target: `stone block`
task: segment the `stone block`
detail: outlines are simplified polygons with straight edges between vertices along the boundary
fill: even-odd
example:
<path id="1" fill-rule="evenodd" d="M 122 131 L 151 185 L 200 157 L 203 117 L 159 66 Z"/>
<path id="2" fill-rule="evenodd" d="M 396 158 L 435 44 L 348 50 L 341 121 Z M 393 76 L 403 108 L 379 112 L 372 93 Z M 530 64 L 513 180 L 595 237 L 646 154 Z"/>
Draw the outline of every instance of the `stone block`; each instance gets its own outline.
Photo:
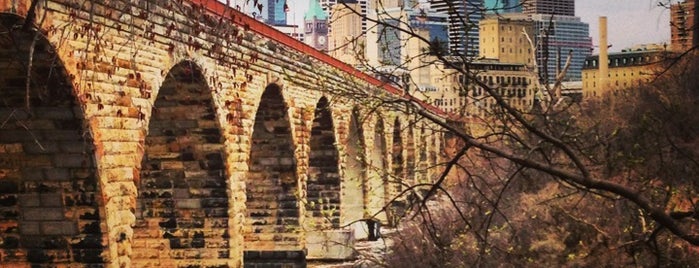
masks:
<path id="1" fill-rule="evenodd" d="M 54 163 L 56 167 L 82 167 L 87 166 L 89 162 L 88 158 L 84 155 L 80 154 L 63 154 L 59 155 L 55 155 L 53 159 L 53 163 Z"/>
<path id="2" fill-rule="evenodd" d="M 39 196 L 40 202 L 42 207 L 52 209 L 61 210 L 61 209 L 63 205 L 63 201 L 62 194 L 58 193 L 57 194 L 51 193 L 41 193 L 43 194 L 39 194 Z"/>
<path id="3" fill-rule="evenodd" d="M 19 226 L 19 230 L 21 235 L 37 235 L 41 234 L 41 231 L 39 222 L 35 221 L 23 221 Z"/>
<path id="4" fill-rule="evenodd" d="M 46 221 L 40 223 L 42 233 L 46 235 L 73 235 L 78 233 L 77 230 L 78 229 L 76 224 L 72 222 L 62 221 Z"/>
<path id="5" fill-rule="evenodd" d="M 181 209 L 199 209 L 202 207 L 201 200 L 199 199 L 180 199 L 176 200 L 176 208 Z"/>
<path id="6" fill-rule="evenodd" d="M 44 176 L 47 180 L 58 181 L 66 181 L 70 179 L 71 175 L 69 169 L 63 168 L 52 168 L 48 169 L 44 169 Z"/>
<path id="7" fill-rule="evenodd" d="M 39 194 L 22 194 L 18 196 L 20 206 L 25 207 L 38 207 L 40 204 L 40 199 Z"/>
<path id="8" fill-rule="evenodd" d="M 30 221 L 55 221 L 64 219 L 63 211 L 59 208 L 53 208 L 49 209 L 45 208 L 25 208 L 22 213 L 23 215 L 23 219 Z"/>

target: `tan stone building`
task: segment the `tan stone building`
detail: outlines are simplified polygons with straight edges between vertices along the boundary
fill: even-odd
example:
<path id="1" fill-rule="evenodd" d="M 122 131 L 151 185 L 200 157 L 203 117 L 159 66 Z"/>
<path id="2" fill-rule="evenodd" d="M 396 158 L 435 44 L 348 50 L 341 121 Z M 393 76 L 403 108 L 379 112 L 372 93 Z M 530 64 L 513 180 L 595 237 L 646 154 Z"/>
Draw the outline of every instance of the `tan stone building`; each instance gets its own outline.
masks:
<path id="1" fill-rule="evenodd" d="M 345 4 L 333 5 L 329 24 L 332 26 L 332 30 L 329 34 L 329 54 L 334 57 L 348 64 L 355 66 L 360 63 L 360 59 L 363 54 L 362 48 L 364 47 L 366 37 L 362 33 L 362 17 L 352 10 L 360 10 L 360 5 L 358 1 L 345 1 Z"/>
<path id="2" fill-rule="evenodd" d="M 498 59 L 500 63 L 533 64 L 533 56 L 532 49 L 524 33 L 526 32 L 531 38 L 534 38 L 534 22 L 523 17 L 513 18 L 491 15 L 480 21 L 479 25 L 480 37 L 479 42 L 480 52 L 480 56 L 487 59 Z"/>
<path id="3" fill-rule="evenodd" d="M 608 73 L 606 78 L 599 75 L 599 55 L 594 55 L 586 58 L 582 73 L 582 82 L 583 98 L 592 98 L 602 96 L 605 92 L 610 91 L 615 94 L 621 89 L 642 85 L 652 79 L 669 52 L 665 51 L 661 46 L 656 45 L 626 49 L 621 52 L 613 53 L 608 53 Z"/>
<path id="4" fill-rule="evenodd" d="M 485 118 L 494 115 L 498 106 L 494 97 L 488 93 L 487 89 L 477 83 L 465 79 L 464 75 L 456 70 L 448 68 L 442 64 L 437 64 L 434 68 L 439 70 L 442 75 L 433 76 L 434 91 L 425 91 L 426 95 L 430 96 L 431 103 L 447 112 L 462 116 L 469 117 Z M 494 60 L 480 60 L 468 64 L 469 72 L 477 76 L 478 81 L 488 87 L 493 89 L 495 94 L 502 96 L 513 107 L 523 112 L 529 111 L 534 103 L 534 97 L 537 91 L 536 86 L 536 77 L 525 65 L 521 64 L 502 63 Z"/>

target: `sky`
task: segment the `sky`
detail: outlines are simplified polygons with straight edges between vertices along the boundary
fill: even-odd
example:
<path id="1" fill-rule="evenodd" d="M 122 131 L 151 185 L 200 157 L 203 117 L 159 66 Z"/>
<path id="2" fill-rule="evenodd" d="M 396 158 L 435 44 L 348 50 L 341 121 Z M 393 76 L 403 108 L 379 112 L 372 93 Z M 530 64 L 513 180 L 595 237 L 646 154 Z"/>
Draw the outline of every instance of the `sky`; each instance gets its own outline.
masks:
<path id="1" fill-rule="evenodd" d="M 608 23 L 608 38 L 609 42 L 612 46 L 609 51 L 617 51 L 637 44 L 656 43 L 667 43 L 669 46 L 670 38 L 670 31 L 669 20 L 670 12 L 666 8 L 657 6 L 658 0 L 576 0 L 576 16 L 582 17 L 580 19 L 590 25 L 590 35 L 593 41 L 593 44 L 597 45 L 599 40 L 598 27 L 598 21 L 600 16 L 606 16 Z"/>
<path id="2" fill-rule="evenodd" d="M 656 43 L 669 43 L 670 37 L 669 17 L 670 11 L 657 5 L 658 0 L 576 0 L 576 16 L 580 16 L 582 21 L 590 24 L 590 34 L 594 45 L 598 45 L 598 24 L 599 16 L 606 16 L 608 21 L 608 40 L 611 45 L 610 52 L 619 51 L 624 48 L 639 44 Z M 302 26 L 303 16 L 308 7 L 308 0 L 288 0 L 290 11 L 287 18 L 291 21 L 295 21 Z"/>

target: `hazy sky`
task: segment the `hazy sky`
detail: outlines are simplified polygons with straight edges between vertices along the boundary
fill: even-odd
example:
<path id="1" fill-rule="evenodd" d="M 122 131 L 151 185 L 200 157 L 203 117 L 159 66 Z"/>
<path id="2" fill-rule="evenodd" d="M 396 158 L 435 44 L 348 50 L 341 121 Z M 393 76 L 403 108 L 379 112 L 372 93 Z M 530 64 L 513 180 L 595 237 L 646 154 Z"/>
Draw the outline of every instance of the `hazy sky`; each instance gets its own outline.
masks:
<path id="1" fill-rule="evenodd" d="M 582 21 L 586 22 L 590 24 L 590 35 L 593 41 L 593 44 L 597 45 L 599 40 L 598 27 L 599 16 L 606 16 L 608 21 L 608 38 L 611 45 L 610 51 L 619 51 L 624 48 L 637 44 L 654 43 L 669 43 L 670 39 L 669 12 L 666 8 L 657 6 L 658 0 L 576 0 L 576 15 L 581 17 Z"/>
<path id="2" fill-rule="evenodd" d="M 585 22 L 590 23 L 590 34 L 594 44 L 598 45 L 598 16 L 608 16 L 608 36 L 609 42 L 612 46 L 609 51 L 619 51 L 624 48 L 637 44 L 654 43 L 669 43 L 670 36 L 669 23 L 669 10 L 657 5 L 658 0 L 576 0 L 576 14 Z M 290 11 L 288 18 L 291 21 L 302 21 L 303 15 L 308 7 L 308 0 L 288 0 Z"/>

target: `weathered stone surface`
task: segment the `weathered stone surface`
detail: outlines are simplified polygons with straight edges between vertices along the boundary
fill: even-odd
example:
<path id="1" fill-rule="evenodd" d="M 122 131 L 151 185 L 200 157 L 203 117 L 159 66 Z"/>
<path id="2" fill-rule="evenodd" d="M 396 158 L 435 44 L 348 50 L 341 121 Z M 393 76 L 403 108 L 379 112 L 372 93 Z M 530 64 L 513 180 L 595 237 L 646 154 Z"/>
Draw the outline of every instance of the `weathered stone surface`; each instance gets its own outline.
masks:
<path id="1" fill-rule="evenodd" d="M 242 267 L 244 250 L 297 252 L 285 257 L 305 264 L 306 227 L 318 228 L 341 225 L 373 215 L 393 190 L 378 174 L 370 172 L 370 164 L 391 171 L 431 166 L 437 157 L 438 140 L 428 138 L 430 130 L 408 135 L 400 129 L 401 140 L 395 138 L 394 116 L 407 123 L 408 117 L 379 109 L 386 122 L 383 131 L 377 131 L 375 115 L 360 114 L 352 125 L 353 106 L 361 110 L 362 102 L 331 95 L 335 92 L 374 88 L 363 77 L 318 53 L 299 51 L 300 44 L 275 36 L 274 32 L 236 12 L 236 24 L 208 13 L 206 8 L 194 7 L 187 1 L 84 1 L 50 0 L 41 3 L 43 37 L 36 40 L 28 102 L 25 98 L 27 73 L 22 64 L 0 64 L 0 123 L 0 220 L 9 231 L 1 231 L 0 266 L 179 267 Z M 0 40 L 16 40 L 16 45 L 0 45 L 0 62 L 25 62 L 34 34 L 2 31 Z M 31 0 L 0 1 L 3 29 L 20 29 Z M 414 174 L 414 182 L 427 182 L 432 173 Z M 324 112 L 321 97 L 325 96 L 329 109 Z M 416 157 L 415 151 L 432 152 Z"/>
<path id="2" fill-rule="evenodd" d="M 356 252 L 354 248 L 353 248 L 355 241 L 354 233 L 350 230 L 332 230 L 328 231 L 308 232 L 306 238 L 308 253 L 307 259 L 338 260 L 347 260 L 355 257 Z"/>

